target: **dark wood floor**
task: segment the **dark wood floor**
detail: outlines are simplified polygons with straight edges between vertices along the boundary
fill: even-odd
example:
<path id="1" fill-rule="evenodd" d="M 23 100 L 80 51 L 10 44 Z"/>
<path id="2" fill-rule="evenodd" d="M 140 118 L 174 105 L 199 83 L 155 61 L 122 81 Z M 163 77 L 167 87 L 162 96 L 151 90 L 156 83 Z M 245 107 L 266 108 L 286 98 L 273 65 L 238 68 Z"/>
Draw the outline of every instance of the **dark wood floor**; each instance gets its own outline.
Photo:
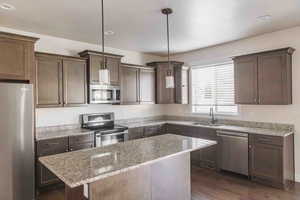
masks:
<path id="1" fill-rule="evenodd" d="M 300 184 L 296 184 L 294 188 L 289 191 L 285 191 L 265 186 L 251 182 L 246 178 L 239 176 L 227 173 L 218 173 L 214 171 L 210 170 L 197 168 L 193 168 L 192 171 L 191 181 L 192 185 L 192 200 L 300 200 Z M 57 191 L 46 192 L 42 193 L 38 199 L 39 200 L 64 200 L 64 190 L 55 190 Z"/>

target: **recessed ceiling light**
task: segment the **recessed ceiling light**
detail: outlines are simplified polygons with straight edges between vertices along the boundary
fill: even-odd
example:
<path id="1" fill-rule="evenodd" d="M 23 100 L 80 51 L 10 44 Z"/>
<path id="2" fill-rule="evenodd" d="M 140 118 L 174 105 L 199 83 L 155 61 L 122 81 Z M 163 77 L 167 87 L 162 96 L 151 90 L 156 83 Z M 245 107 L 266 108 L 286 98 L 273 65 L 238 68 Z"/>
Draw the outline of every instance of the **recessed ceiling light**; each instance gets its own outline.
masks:
<path id="1" fill-rule="evenodd" d="M 259 16 L 256 18 L 263 21 L 267 21 L 271 20 L 272 16 L 270 15 L 261 15 L 263 16 Z"/>
<path id="2" fill-rule="evenodd" d="M 5 10 L 15 10 L 16 8 L 12 5 L 6 3 L 2 3 L 1 5 L 0 3 L 0 8 L 4 9 Z"/>
<path id="3" fill-rule="evenodd" d="M 110 31 L 105 31 L 104 34 L 107 35 L 113 35 L 115 33 L 113 31 L 109 30 Z"/>

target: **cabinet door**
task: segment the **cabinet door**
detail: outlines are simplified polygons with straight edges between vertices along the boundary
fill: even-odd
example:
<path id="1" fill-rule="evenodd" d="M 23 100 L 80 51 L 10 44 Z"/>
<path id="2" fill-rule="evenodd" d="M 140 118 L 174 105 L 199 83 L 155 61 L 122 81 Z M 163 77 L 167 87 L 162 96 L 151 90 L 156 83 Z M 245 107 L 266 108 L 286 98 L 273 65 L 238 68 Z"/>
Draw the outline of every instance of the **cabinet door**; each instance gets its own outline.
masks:
<path id="1" fill-rule="evenodd" d="M 124 104 L 138 104 L 139 102 L 139 80 L 138 82 L 139 69 L 131 67 L 127 67 L 123 66 L 121 68 L 121 103 Z"/>
<path id="2" fill-rule="evenodd" d="M 265 53 L 258 56 L 258 72 L 259 104 L 277 105 L 284 104 L 292 104 L 291 79 L 291 72 L 290 55 L 284 52 L 272 52 L 270 53 Z"/>
<path id="3" fill-rule="evenodd" d="M 235 103 L 238 104 L 257 104 L 258 102 L 258 95 L 257 74 L 257 56 L 243 56 L 245 57 L 241 57 L 234 59 L 234 76 L 235 82 L 234 80 L 235 92 Z"/>
<path id="4" fill-rule="evenodd" d="M 274 183 L 282 183 L 283 176 L 282 172 L 283 160 L 283 152 L 282 147 L 279 146 L 262 144 L 261 144 L 256 143 L 251 145 L 250 154 L 250 167 L 251 177 L 255 179 L 257 179 L 268 182 L 271 184 Z"/>
<path id="5" fill-rule="evenodd" d="M 77 60 L 63 60 L 63 71 L 64 93 L 64 104 L 67 106 L 76 106 L 83 105 L 87 103 L 87 95 L 86 68 L 86 63 L 85 61 Z"/>
<path id="6" fill-rule="evenodd" d="M 36 59 L 36 94 L 37 100 L 36 98 L 37 107 L 59 107 L 63 106 L 62 85 L 62 61 L 59 59 L 55 57 L 49 56 L 37 56 Z"/>
<path id="7" fill-rule="evenodd" d="M 153 69 L 141 69 L 140 72 L 140 85 L 139 89 L 140 93 L 140 102 L 144 104 L 154 104 L 155 102 L 155 95 L 156 91 L 155 87 L 155 70 Z"/>
<path id="8" fill-rule="evenodd" d="M 40 163 L 37 163 L 37 172 L 38 170 L 37 179 L 38 185 L 39 187 L 43 187 L 48 185 L 59 184 L 57 183 L 62 183 L 58 177 L 57 177 L 50 171 Z"/>
<path id="9" fill-rule="evenodd" d="M 214 146 L 207 147 L 201 150 L 200 153 L 200 162 L 201 167 L 212 168 L 216 168 L 217 166 L 217 145 L 212 145 Z"/>
<path id="10" fill-rule="evenodd" d="M 110 73 L 110 84 L 113 85 L 120 85 L 119 73 L 120 65 L 120 58 L 108 57 L 106 57 L 106 63 Z"/>
<path id="11" fill-rule="evenodd" d="M 132 140 L 142 138 L 144 137 L 144 127 L 139 127 L 135 128 L 129 128 L 128 133 L 128 140 Z"/>
<path id="12" fill-rule="evenodd" d="M 217 158 L 218 160 L 217 153 L 217 145 L 215 145 L 199 150 L 197 154 L 198 154 L 199 157 L 197 159 L 198 163 L 194 162 L 196 165 L 207 168 L 216 168 L 217 166 Z M 217 141 L 217 137 L 216 130 L 214 129 L 201 127 L 197 127 L 195 137 L 203 139 L 212 140 Z"/>
<path id="13" fill-rule="evenodd" d="M 99 81 L 99 71 L 101 68 L 103 61 L 103 57 L 99 55 L 90 55 L 89 62 L 89 70 L 88 68 L 89 74 L 89 82 L 92 83 L 99 83 L 100 79 Z"/>
<path id="14" fill-rule="evenodd" d="M 28 42 L 11 39 L 5 38 L 0 38 L 0 79 L 5 80 L 28 80 L 31 78 L 30 74 L 31 72 L 31 68 L 34 61 L 33 59 L 29 60 L 30 56 L 33 58 L 33 44 L 28 44 Z"/>
<path id="15" fill-rule="evenodd" d="M 36 143 L 37 155 L 38 157 L 52 155 L 61 153 L 68 152 L 68 138 L 59 138 L 55 139 L 52 139 L 39 141 Z M 56 176 L 40 163 L 37 160 L 37 183 L 39 187 L 60 183 L 61 182 Z"/>
<path id="16" fill-rule="evenodd" d="M 189 100 L 189 93 L 188 89 L 189 81 L 189 71 L 187 67 L 186 67 L 180 66 L 182 67 L 175 67 L 175 103 L 182 104 L 188 104 Z"/>
<path id="17" fill-rule="evenodd" d="M 168 68 L 167 64 L 162 64 L 157 67 L 157 103 L 160 104 L 171 104 L 175 103 L 175 89 L 173 88 L 166 88 L 166 76 L 170 75 L 172 76 L 174 75 L 174 71 L 173 68 Z"/>

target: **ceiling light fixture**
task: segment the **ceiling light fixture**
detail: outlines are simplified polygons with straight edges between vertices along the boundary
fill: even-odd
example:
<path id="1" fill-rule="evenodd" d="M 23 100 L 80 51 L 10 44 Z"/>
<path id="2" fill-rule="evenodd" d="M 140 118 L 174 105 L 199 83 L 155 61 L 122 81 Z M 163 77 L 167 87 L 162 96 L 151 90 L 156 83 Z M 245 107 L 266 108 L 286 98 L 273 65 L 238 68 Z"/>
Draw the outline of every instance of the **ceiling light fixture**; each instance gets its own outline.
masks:
<path id="1" fill-rule="evenodd" d="M 175 86 L 174 76 L 172 74 L 170 59 L 170 39 L 169 22 L 169 15 L 173 13 L 172 9 L 170 8 L 165 8 L 163 9 L 162 10 L 162 14 L 166 15 L 167 25 L 167 38 L 168 54 L 168 68 L 169 68 L 167 72 L 166 81 L 166 88 L 174 88 Z"/>
<path id="2" fill-rule="evenodd" d="M 105 55 L 105 46 L 104 39 L 105 34 L 104 27 L 104 0 L 101 0 L 101 11 L 102 17 L 101 21 L 102 29 L 102 48 L 102 62 L 100 63 L 99 76 L 99 82 L 102 84 L 110 84 L 110 73 L 108 69 L 106 60 Z"/>
<path id="3" fill-rule="evenodd" d="M 272 20 L 270 19 L 272 18 L 271 15 L 261 15 L 263 16 L 258 16 L 257 19 L 264 21 Z"/>
<path id="4" fill-rule="evenodd" d="M 15 10 L 16 8 L 12 5 L 6 3 L 2 3 L 1 5 L 0 3 L 0 8 L 4 9 L 5 10 Z"/>
<path id="5" fill-rule="evenodd" d="M 114 35 L 114 32 L 111 30 L 107 31 L 105 31 L 104 34 L 107 35 Z"/>

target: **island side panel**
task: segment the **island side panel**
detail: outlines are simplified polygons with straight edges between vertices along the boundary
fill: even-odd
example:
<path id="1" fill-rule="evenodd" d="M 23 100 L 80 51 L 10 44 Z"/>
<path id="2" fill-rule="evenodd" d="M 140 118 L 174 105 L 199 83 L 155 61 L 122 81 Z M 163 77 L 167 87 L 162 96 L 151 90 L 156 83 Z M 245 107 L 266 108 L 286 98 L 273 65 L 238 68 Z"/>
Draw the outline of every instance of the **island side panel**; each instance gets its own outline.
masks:
<path id="1" fill-rule="evenodd" d="M 73 188 L 68 187 L 70 186 L 65 185 L 65 200 L 87 200 L 84 196 L 84 185 Z"/>
<path id="2" fill-rule="evenodd" d="M 151 176 L 150 172 L 151 166 L 147 165 L 131 170 L 106 178 L 100 180 L 89 184 L 89 200 L 121 200 L 119 199 L 126 200 L 151 200 Z"/>
<path id="3" fill-rule="evenodd" d="M 166 200 L 191 200 L 190 167 L 190 153 L 186 153 L 184 154 L 175 156 L 156 162 L 152 164 L 143 166 L 109 177 L 100 180 L 89 184 L 89 200 Z"/>
<path id="4" fill-rule="evenodd" d="M 191 188 L 190 165 L 190 153 L 187 153 L 169 158 L 155 163 L 151 165 L 151 170 L 152 200 L 191 200 Z"/>

